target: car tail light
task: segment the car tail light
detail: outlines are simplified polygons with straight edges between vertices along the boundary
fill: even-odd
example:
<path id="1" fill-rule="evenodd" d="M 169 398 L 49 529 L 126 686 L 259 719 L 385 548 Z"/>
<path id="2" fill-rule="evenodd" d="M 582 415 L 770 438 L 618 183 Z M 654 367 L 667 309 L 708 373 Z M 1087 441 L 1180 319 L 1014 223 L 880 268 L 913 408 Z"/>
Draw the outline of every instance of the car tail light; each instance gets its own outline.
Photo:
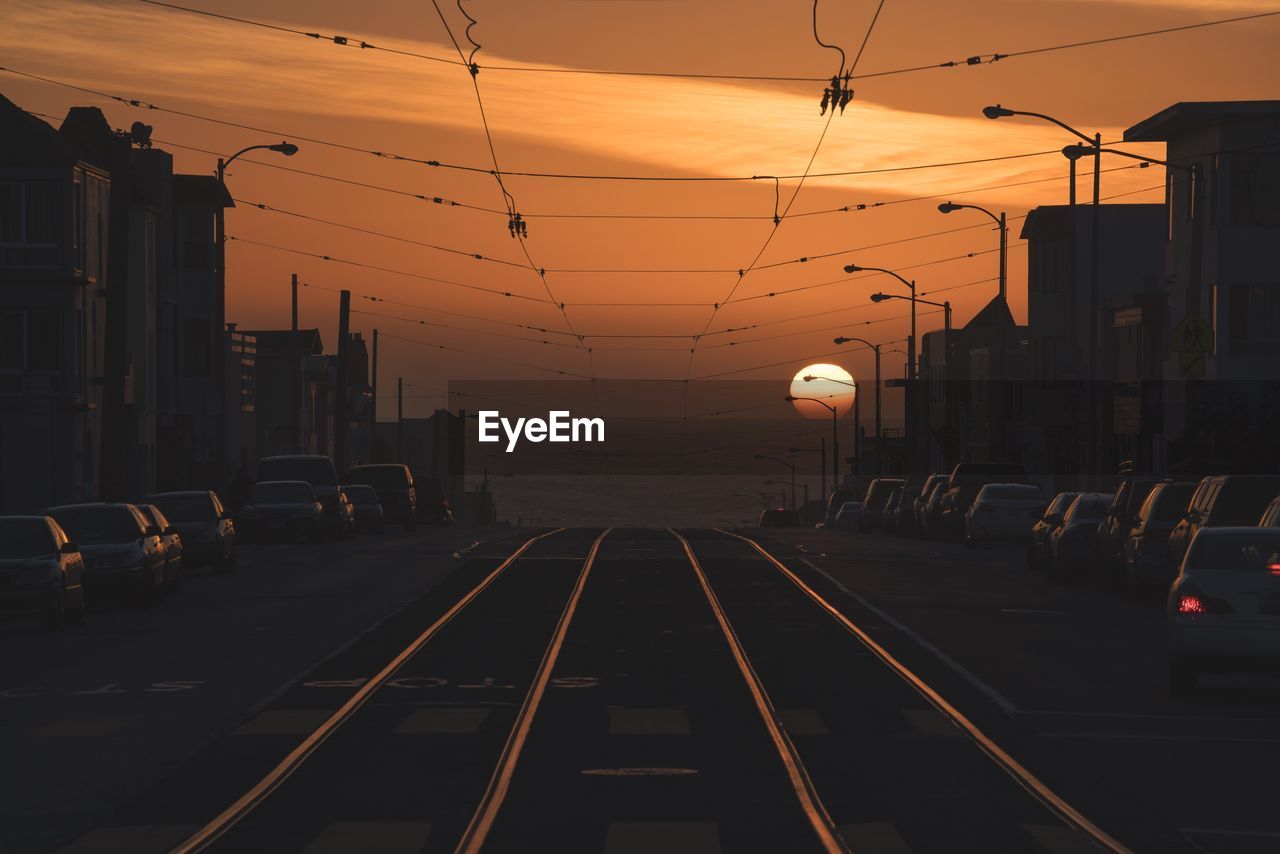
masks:
<path id="1" fill-rule="evenodd" d="M 1269 572 L 1273 575 L 1280 576 L 1280 563 L 1273 562 L 1268 565 Z"/>
<path id="2" fill-rule="evenodd" d="M 1182 594 L 1179 598 L 1178 612 L 1185 614 L 1202 614 L 1207 612 L 1202 599 L 1197 595 Z"/>

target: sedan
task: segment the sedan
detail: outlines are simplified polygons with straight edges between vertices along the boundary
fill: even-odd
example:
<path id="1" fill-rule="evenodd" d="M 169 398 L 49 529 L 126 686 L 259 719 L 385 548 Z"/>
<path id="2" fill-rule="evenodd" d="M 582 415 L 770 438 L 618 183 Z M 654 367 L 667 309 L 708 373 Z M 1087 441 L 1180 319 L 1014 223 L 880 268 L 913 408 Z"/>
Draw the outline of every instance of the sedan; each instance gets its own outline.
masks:
<path id="1" fill-rule="evenodd" d="M 1044 503 L 1039 487 L 1034 485 L 1010 483 L 1006 484 L 989 484 L 982 486 L 964 517 L 964 540 L 966 545 L 976 545 L 984 541 L 1001 540 L 1022 543 L 1029 538 L 1032 525 L 1043 515 Z"/>
<path id="2" fill-rule="evenodd" d="M 1050 543 L 1053 535 L 1061 525 L 1066 512 L 1079 493 L 1075 492 L 1063 492 L 1056 495 L 1040 518 L 1032 527 L 1027 545 L 1027 564 L 1031 570 L 1043 570 L 1048 566 L 1050 559 Z"/>
<path id="3" fill-rule="evenodd" d="M 0 611 L 27 614 L 34 613 L 42 615 L 48 628 L 59 628 L 65 624 L 80 625 L 85 621 L 86 605 L 82 581 L 84 562 L 76 544 L 70 541 L 58 523 L 48 516 L 0 516 Z"/>
<path id="4" fill-rule="evenodd" d="M 364 485 L 345 485 L 340 487 L 341 491 L 349 500 L 355 515 L 356 531 L 382 533 L 385 526 L 384 510 L 373 487 Z"/>
<path id="5" fill-rule="evenodd" d="M 147 519 L 136 506 L 122 503 L 85 503 L 50 508 L 46 511 L 78 545 L 85 561 L 84 583 L 92 590 L 111 587 L 131 589 L 143 603 L 149 603 L 161 598 L 165 588 L 165 558 L 160 529 Z"/>
<path id="6" fill-rule="evenodd" d="M 240 521 L 245 537 L 252 538 L 282 537 L 294 540 L 303 537 L 319 540 L 324 538 L 329 529 L 324 510 L 310 483 L 298 480 L 290 481 L 263 481 L 254 484 L 248 502 L 240 514 Z"/>
<path id="7" fill-rule="evenodd" d="M 1109 509 L 1113 496 L 1109 493 L 1081 493 L 1073 501 L 1063 518 L 1062 524 L 1054 533 L 1050 541 L 1050 551 L 1049 578 L 1059 581 L 1077 577 L 1093 569 L 1096 558 L 1097 529 Z"/>
<path id="8" fill-rule="evenodd" d="M 1202 671 L 1280 671 L 1280 530 L 1252 527 L 1202 528 L 1194 537 L 1170 591 L 1166 608 L 1168 635 L 1170 690 L 1176 694 L 1194 692 Z"/>
<path id="9" fill-rule="evenodd" d="M 1124 588 L 1131 599 L 1140 599 L 1145 591 L 1159 589 L 1163 595 L 1178 570 L 1168 562 L 1168 538 L 1196 488 L 1194 483 L 1163 482 L 1153 487 L 1136 514 L 1134 524 L 1123 546 Z"/>
<path id="10" fill-rule="evenodd" d="M 850 531 L 858 531 L 859 517 L 862 507 L 862 501 L 850 501 L 844 503 L 837 512 L 832 522 L 828 527 L 833 530 Z"/>
<path id="11" fill-rule="evenodd" d="M 165 576 L 168 589 L 180 592 L 184 585 L 183 558 L 183 544 L 178 531 L 155 505 L 147 504 L 136 505 L 146 518 L 160 530 L 163 549 L 165 557 Z"/>
<path id="12" fill-rule="evenodd" d="M 159 508 L 177 530 L 182 539 L 184 551 L 184 563 L 188 566 L 212 566 L 218 573 L 234 569 L 234 551 L 237 538 L 237 531 L 230 512 L 223 505 L 217 493 L 210 491 L 176 491 L 154 494 L 146 500 Z"/>

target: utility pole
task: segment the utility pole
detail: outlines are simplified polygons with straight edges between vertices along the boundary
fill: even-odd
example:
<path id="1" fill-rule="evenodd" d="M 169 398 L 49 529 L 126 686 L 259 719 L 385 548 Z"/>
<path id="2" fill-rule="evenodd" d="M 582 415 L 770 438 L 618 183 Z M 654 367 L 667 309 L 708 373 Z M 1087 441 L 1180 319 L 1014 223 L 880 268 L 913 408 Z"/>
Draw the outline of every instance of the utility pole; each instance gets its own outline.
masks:
<path id="1" fill-rule="evenodd" d="M 404 459 L 403 411 L 403 377 L 397 377 L 397 454 L 396 461 L 403 463 Z"/>
<path id="2" fill-rule="evenodd" d="M 295 272 L 291 277 L 291 330 L 295 332 L 298 330 L 298 277 Z"/>
<path id="3" fill-rule="evenodd" d="M 351 466 L 350 449 L 350 425 L 348 392 L 349 380 L 349 337 L 350 291 L 345 289 L 340 292 L 340 303 L 338 333 L 337 372 L 334 413 L 335 419 L 335 445 L 336 467 L 342 477 Z"/>
<path id="4" fill-rule="evenodd" d="M 826 487 L 826 444 L 825 437 L 820 437 L 821 456 L 820 471 L 820 484 L 821 492 L 824 503 L 828 494 Z"/>
<path id="5" fill-rule="evenodd" d="M 371 381 L 369 414 L 370 455 L 372 459 L 377 447 L 377 411 L 378 389 L 378 363 L 379 331 L 375 327 L 372 332 Z"/>
<path id="6" fill-rule="evenodd" d="M 1087 482 L 1089 490 L 1097 486 L 1100 459 L 1099 436 L 1099 364 L 1098 353 L 1099 323 L 1098 309 L 1100 285 L 1100 162 L 1103 136 L 1097 132 L 1094 139 L 1093 200 L 1091 220 L 1091 266 L 1089 308 L 1089 369 L 1088 412 L 1089 422 L 1087 455 Z"/>

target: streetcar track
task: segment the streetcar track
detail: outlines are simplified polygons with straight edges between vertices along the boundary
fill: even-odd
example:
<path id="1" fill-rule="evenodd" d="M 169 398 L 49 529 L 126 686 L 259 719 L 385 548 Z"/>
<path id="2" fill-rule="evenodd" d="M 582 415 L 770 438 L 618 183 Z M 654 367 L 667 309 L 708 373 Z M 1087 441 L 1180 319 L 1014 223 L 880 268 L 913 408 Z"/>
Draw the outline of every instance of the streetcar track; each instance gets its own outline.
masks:
<path id="1" fill-rule="evenodd" d="M 813 603 L 830 616 L 957 728 L 1006 774 L 1068 827 L 1085 835 L 1094 843 L 1117 854 L 1130 854 L 1129 849 L 1108 834 L 1063 799 L 996 743 L 962 713 L 820 594 L 754 539 L 722 529 L 712 529 L 716 532 L 747 544 L 776 569 Z M 684 543 L 690 559 L 694 560 L 688 541 L 671 531 Z"/>
<path id="2" fill-rule="evenodd" d="M 535 544 L 569 529 L 561 528 L 529 538 L 424 630 L 373 677 L 363 684 L 330 716 L 244 794 L 192 835 L 172 849 L 172 854 L 190 854 L 207 850 L 279 788 L 326 740 L 366 704 L 369 698 L 446 626 Z"/>

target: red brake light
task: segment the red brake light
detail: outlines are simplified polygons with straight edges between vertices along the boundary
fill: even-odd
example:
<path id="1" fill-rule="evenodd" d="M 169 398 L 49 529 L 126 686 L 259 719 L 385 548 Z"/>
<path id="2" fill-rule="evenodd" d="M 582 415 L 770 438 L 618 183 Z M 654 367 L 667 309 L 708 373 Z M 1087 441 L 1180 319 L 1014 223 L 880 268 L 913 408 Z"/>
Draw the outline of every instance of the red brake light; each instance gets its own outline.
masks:
<path id="1" fill-rule="evenodd" d="M 1271 574 L 1280 576 L 1280 563 L 1274 562 L 1269 564 L 1268 569 Z"/>
<path id="2" fill-rule="evenodd" d="M 1207 612 L 1203 602 L 1199 596 L 1195 595 L 1184 595 L 1180 595 L 1178 610 L 1179 613 L 1188 614 L 1202 614 Z"/>

